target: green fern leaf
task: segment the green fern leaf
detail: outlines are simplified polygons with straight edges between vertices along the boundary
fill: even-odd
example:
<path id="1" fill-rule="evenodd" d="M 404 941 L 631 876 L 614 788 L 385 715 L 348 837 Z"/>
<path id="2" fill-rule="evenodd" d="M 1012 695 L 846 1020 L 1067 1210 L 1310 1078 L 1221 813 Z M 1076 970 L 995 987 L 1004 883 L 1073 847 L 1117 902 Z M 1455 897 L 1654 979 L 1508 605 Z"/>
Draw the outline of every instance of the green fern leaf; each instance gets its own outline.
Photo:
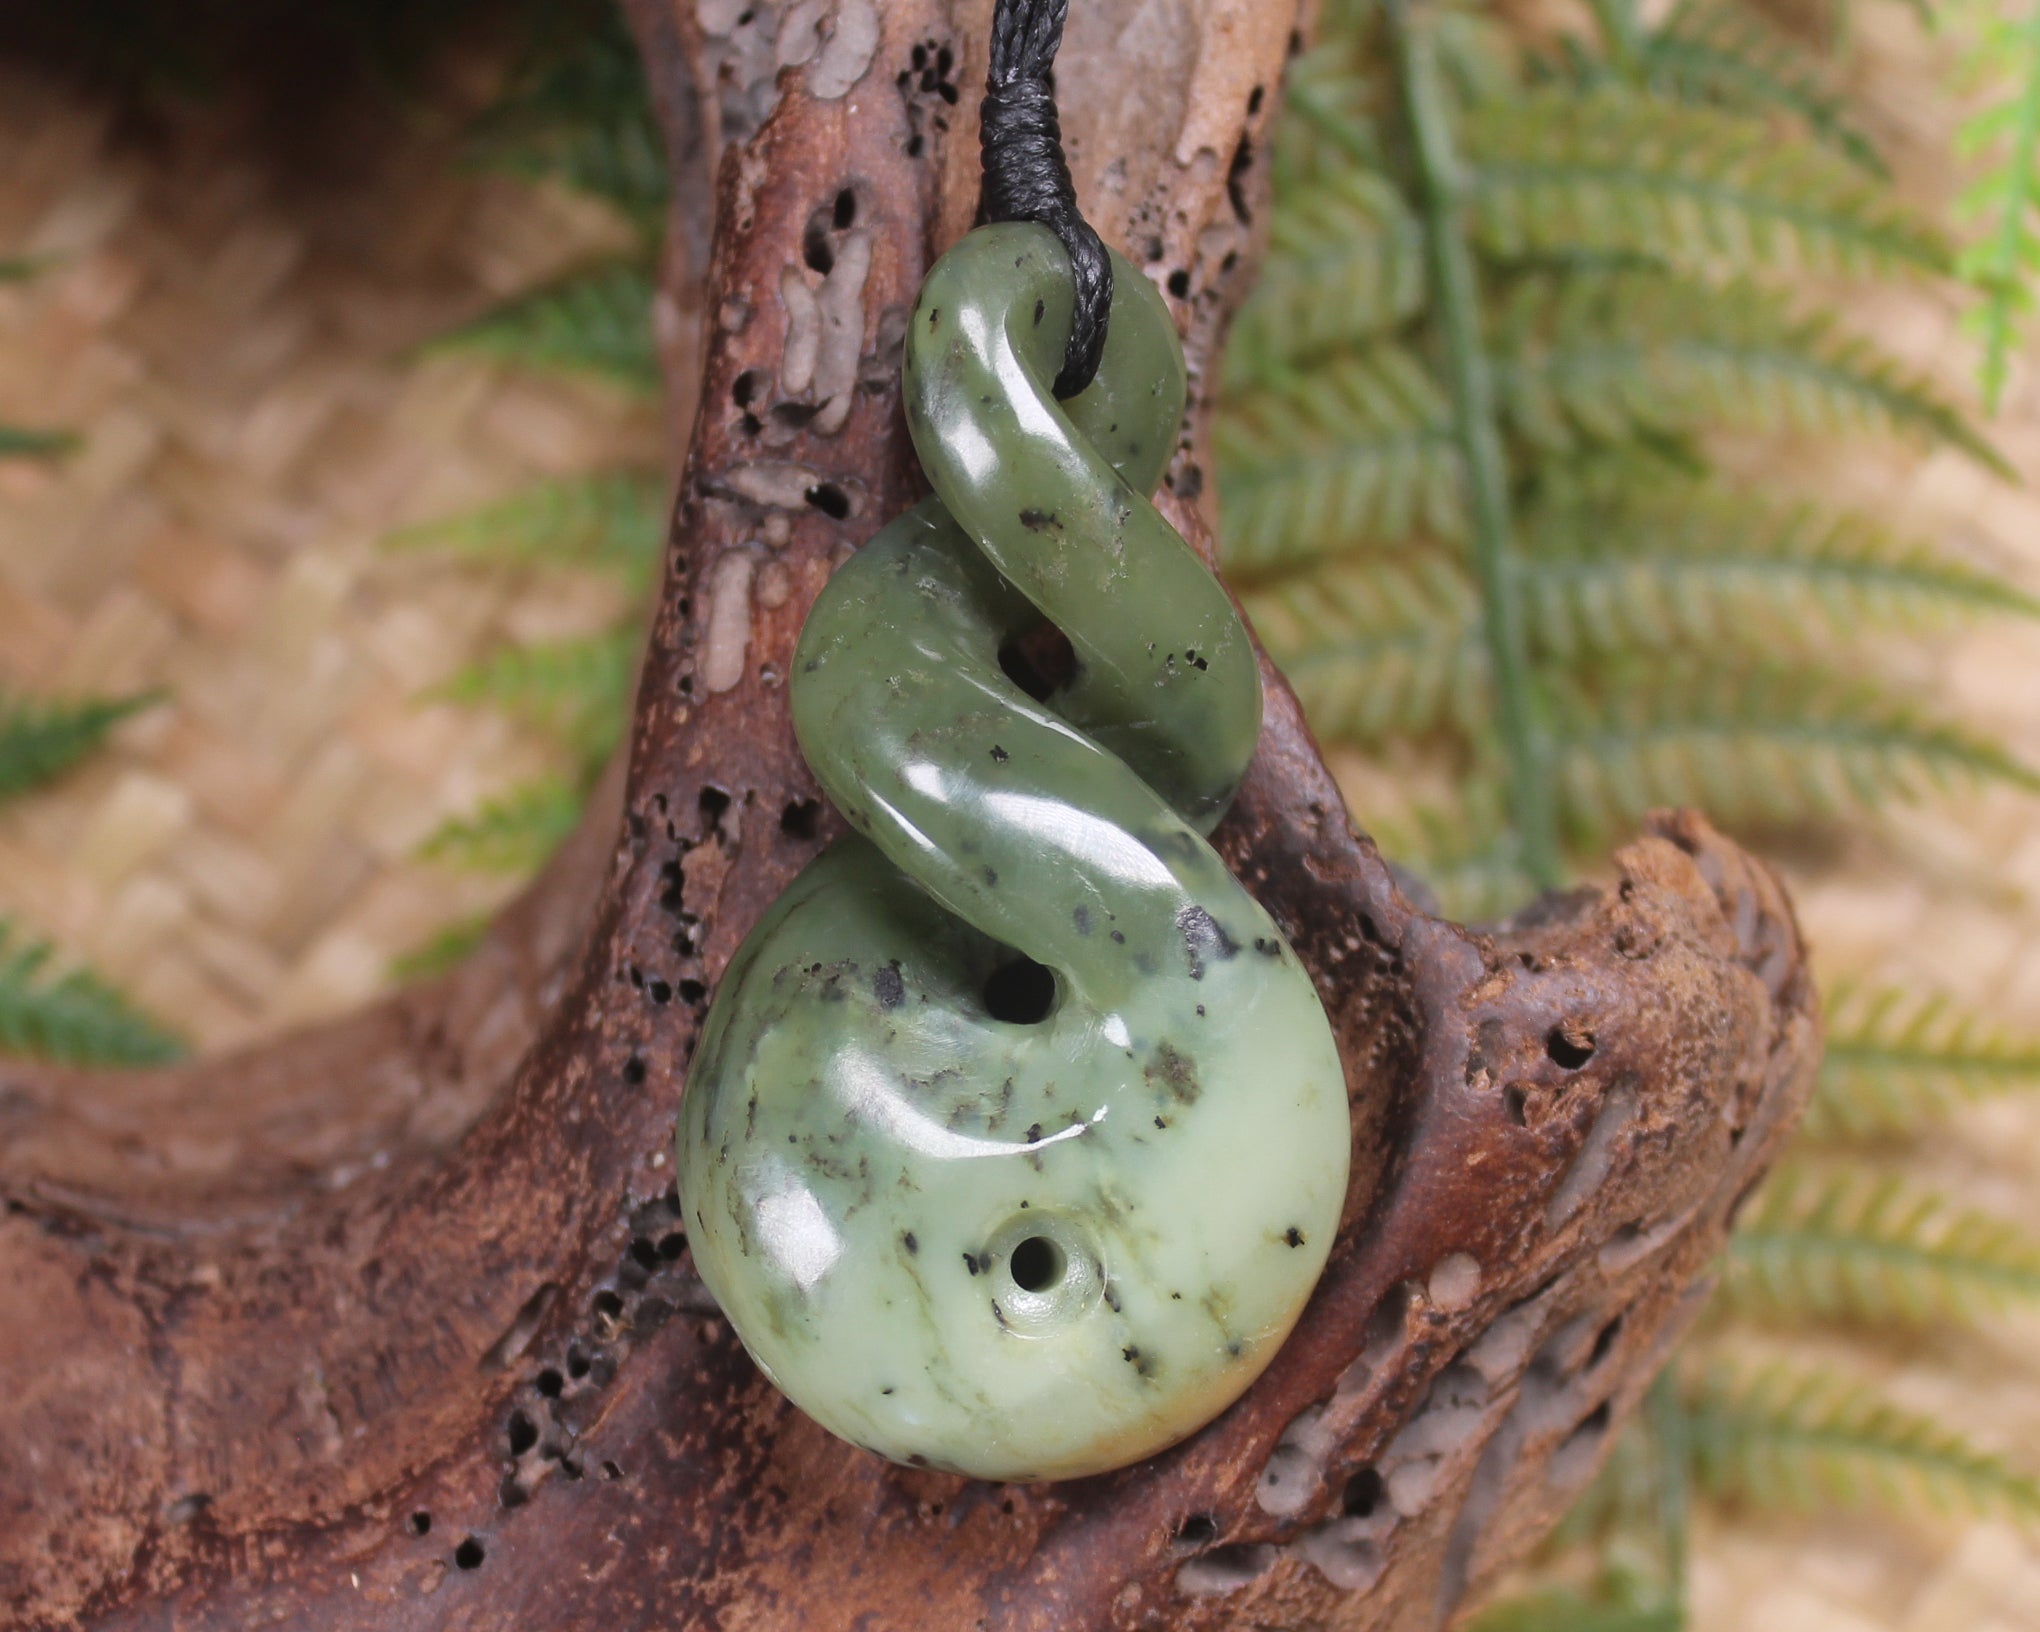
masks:
<path id="1" fill-rule="evenodd" d="M 1266 379 L 1282 367 L 1389 330 L 1415 314 L 1424 303 L 1422 231 L 1396 189 L 1378 174 L 1358 169 L 1339 171 L 1307 187 L 1288 190 L 1278 198 L 1263 275 L 1235 322 L 1226 353 L 1226 383 L 1235 391 Z"/>
<path id="2" fill-rule="evenodd" d="M 168 1063 L 184 1056 L 182 1040 L 131 1006 L 127 1000 L 92 973 L 81 969 L 53 975 L 50 968 L 54 948 L 46 941 L 20 942 L 10 921 L 0 917 L 0 1053 L 37 1058 L 70 1066 L 142 1066 Z"/>
<path id="3" fill-rule="evenodd" d="M 421 946 L 392 960 L 388 976 L 393 982 L 406 983 L 430 979 L 446 973 L 467 960 L 486 940 L 491 921 L 488 915 L 482 914 L 461 920 L 441 930 Z"/>
<path id="4" fill-rule="evenodd" d="M 474 154 L 485 165 L 605 198 L 648 227 L 658 223 L 668 191 L 666 155 L 652 112 L 641 61 L 617 8 L 603 5 L 591 19 L 578 14 L 559 45 L 538 53 L 498 102 L 478 119 L 470 135 Z"/>
<path id="5" fill-rule="evenodd" d="M 1469 112 L 1462 128 L 1476 228 L 1490 253 L 1513 261 L 1535 256 L 1639 255 L 1697 272 L 1783 268 L 1855 273 L 1906 267 L 1931 273 L 1947 272 L 1953 259 L 1945 242 L 1854 167 L 1813 144 L 1783 141 L 1761 120 L 1613 88 L 1586 94 L 1555 86 L 1485 103 Z"/>
<path id="6" fill-rule="evenodd" d="M 1435 383 L 1411 353 L 1386 342 L 1230 402 L 1214 430 L 1227 572 L 1242 581 L 1330 554 L 1397 543 L 1421 533 L 1447 540 L 1462 537 L 1465 525 L 1458 456 L 1445 403 Z"/>
<path id="7" fill-rule="evenodd" d="M 485 803 L 473 816 L 447 821 L 424 841 L 419 851 L 421 857 L 471 872 L 520 875 L 536 870 L 573 831 L 585 798 L 579 786 L 563 778 L 549 777 L 533 781 Z"/>
<path id="8" fill-rule="evenodd" d="M 2040 1090 L 2040 1036 L 2015 1036 L 1958 1007 L 1939 994 L 1887 987 L 1843 985 L 1832 988 L 1827 1001 L 1827 1036 L 1819 1086 L 1807 1120 L 1810 1134 L 1824 1136 L 1860 1137 L 1906 1133 L 1959 1106 L 2004 1093 Z"/>
<path id="9" fill-rule="evenodd" d="M 1523 278 L 1502 316 L 1496 383 L 1505 413 L 1518 433 L 1546 452 L 1572 449 L 1583 440 L 1618 440 L 1645 431 L 1670 435 L 1712 426 L 1832 432 L 1871 429 L 1959 449 L 2003 476 L 2013 475 L 2001 456 L 1925 380 L 1912 376 L 1863 338 L 1844 334 L 1823 315 L 1798 315 L 1775 293 L 1745 284 L 1719 289 L 1649 274 L 1574 275 L 1563 280 Z"/>
<path id="10" fill-rule="evenodd" d="M 1704 483 L 1682 481 L 1595 502 L 1535 506 L 1526 513 L 1521 581 L 1533 646 L 1566 663 L 1577 663 L 1590 654 L 1717 648 L 1733 644 L 1770 652 L 1830 648 L 1874 631 L 1934 629 L 1964 615 L 1999 612 L 2040 618 L 2040 601 L 1999 578 L 1952 561 L 1925 545 L 1897 540 L 1861 518 L 1834 515 Z"/>
<path id="11" fill-rule="evenodd" d="M 2040 1521 L 2040 1482 L 1936 1423 L 1879 1398 L 1861 1385 L 1834 1375 L 1775 1364 L 1747 1373 L 1712 1367 L 1688 1384 L 1689 1432 L 1697 1482 L 1713 1495 L 1759 1507 L 1805 1510 L 1822 1505 L 1859 1506 L 1876 1500 L 1902 1514 L 1927 1508 Z"/>
<path id="12" fill-rule="evenodd" d="M 2040 1300 L 2040 1243 L 1999 1219 L 1957 1207 L 1941 1196 L 1912 1186 L 1895 1174 L 1790 1164 L 1774 1172 L 1730 1239 L 1723 1290 L 1734 1307 L 1762 1313 L 1917 1323 L 1972 1317 L 2022 1301 Z"/>
<path id="13" fill-rule="evenodd" d="M 1643 40 L 1639 66 L 1653 91 L 1687 101 L 1704 102 L 1747 113 L 1782 112 L 1798 120 L 1813 136 L 1871 175 L 1884 179 L 1889 172 L 1872 144 L 1850 119 L 1844 99 L 1827 84 L 1821 65 L 1758 11 L 1720 0 L 1680 0 L 1661 27 Z"/>
<path id="14" fill-rule="evenodd" d="M 657 392 L 662 382 L 650 324 L 654 285 L 650 269 L 634 262 L 618 260 L 581 271 L 549 287 L 511 301 L 432 343 L 432 349 L 478 353 L 520 368 L 544 372 L 590 375 L 646 396 Z"/>
<path id="15" fill-rule="evenodd" d="M 0 801 L 55 780 L 77 761 L 99 748 L 115 725 L 161 700 L 162 692 L 152 692 L 120 698 L 88 698 L 49 701 L 12 697 L 0 690 Z"/>
<path id="16" fill-rule="evenodd" d="M 1982 386 L 1988 409 L 1994 412 L 2002 396 L 2018 323 L 2035 307 L 2034 280 L 2040 273 L 2040 144 L 2040 9 L 2028 7 L 2023 18 L 2008 12 L 1984 16 L 1973 54 L 1975 65 L 1991 73 L 2010 67 L 2013 82 L 2007 99 L 1978 114 L 1963 128 L 1962 145 L 1968 152 L 1991 152 L 1995 163 L 1960 199 L 1957 212 L 1988 224 L 1987 236 L 1963 250 L 1957 269 L 1985 298 L 1968 320 L 1983 340 Z"/>
<path id="17" fill-rule="evenodd" d="M 1467 1623 L 1465 1632 L 1683 1632 L 1687 1621 L 1679 1604 L 1656 1597 L 1606 1599 L 1559 1587 L 1523 1595 L 1492 1606 Z"/>
<path id="18" fill-rule="evenodd" d="M 479 510 L 406 528 L 387 540 L 391 548 L 439 550 L 465 557 L 505 563 L 596 567 L 616 573 L 636 592 L 649 589 L 666 535 L 660 482 L 639 473 L 599 473 L 544 482 Z"/>
<path id="19" fill-rule="evenodd" d="M 80 444 L 80 438 L 71 432 L 31 429 L 0 424 L 0 457 L 21 457 L 52 458 L 75 450 Z"/>
<path id="20" fill-rule="evenodd" d="M 1478 613 L 1474 587 L 1456 563 L 1431 553 L 1406 562 L 1328 567 L 1310 575 L 1274 581 L 1244 594 L 1249 618 L 1292 684 L 1320 739 L 1359 743 L 1424 734 L 1450 725 L 1477 726 L 1487 715 L 1486 673 L 1475 625 Z"/>
<path id="21" fill-rule="evenodd" d="M 573 746 L 586 768 L 598 769 L 616 745 L 628 715 L 639 641 L 634 627 L 586 637 L 497 650 L 464 668 L 429 694 L 443 700 L 498 709 Z"/>
<path id="22" fill-rule="evenodd" d="M 2040 775 L 1993 744 L 1926 717 L 1866 684 L 1848 683 L 1815 668 L 1752 668 L 1739 660 L 1726 669 L 1685 661 L 1634 664 L 1607 674 L 1593 690 L 1559 677 L 1553 685 L 1553 765 L 1568 833 L 1579 845 L 1595 847 L 1658 805 L 1697 805 L 1725 823 L 1799 823 L 1990 782 L 2040 792 Z"/>

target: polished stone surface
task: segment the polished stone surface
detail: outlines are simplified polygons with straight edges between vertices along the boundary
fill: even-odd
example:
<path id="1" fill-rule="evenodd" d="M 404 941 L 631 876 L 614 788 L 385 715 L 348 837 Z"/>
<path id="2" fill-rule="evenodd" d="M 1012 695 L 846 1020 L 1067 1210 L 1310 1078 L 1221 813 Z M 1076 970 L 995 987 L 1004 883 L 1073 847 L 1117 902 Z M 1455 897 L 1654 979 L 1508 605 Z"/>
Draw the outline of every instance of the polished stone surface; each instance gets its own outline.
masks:
<path id="1" fill-rule="evenodd" d="M 1310 979 L 1276 928 L 1204 842 L 1250 758 L 1259 722 L 1259 672 L 1225 592 L 1146 499 L 1173 450 L 1185 392 L 1181 353 L 1165 306 L 1144 276 L 1122 259 L 1100 379 L 1064 405 L 1049 396 L 1070 320 L 1066 259 L 1045 228 L 1009 224 L 973 232 L 930 273 L 910 325 L 905 363 L 909 425 L 937 496 L 898 519 L 837 573 L 810 615 L 793 668 L 793 710 L 803 752 L 856 833 L 809 866 L 760 924 L 726 972 L 693 1065 L 679 1132 L 681 1200 L 699 1269 L 754 1357 L 798 1404 L 836 1433 L 895 1459 L 993 1478 L 1065 1478 L 1137 1461 L 1206 1423 L 1258 1375 L 1297 1318 L 1325 1262 L 1345 1192 L 1349 1129 L 1340 1060 Z M 1075 672 L 1037 702 L 999 661 L 1047 616 L 1069 636 Z"/>

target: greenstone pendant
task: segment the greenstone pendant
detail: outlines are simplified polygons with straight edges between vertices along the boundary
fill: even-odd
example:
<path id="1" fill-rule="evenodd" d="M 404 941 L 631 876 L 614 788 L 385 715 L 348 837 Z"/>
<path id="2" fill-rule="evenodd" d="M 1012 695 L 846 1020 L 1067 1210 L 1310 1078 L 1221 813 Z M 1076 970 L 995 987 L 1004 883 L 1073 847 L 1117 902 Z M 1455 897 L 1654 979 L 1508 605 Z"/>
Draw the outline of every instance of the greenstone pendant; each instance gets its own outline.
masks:
<path id="1" fill-rule="evenodd" d="M 906 337 L 909 428 L 936 495 L 895 521 L 836 573 L 807 618 L 791 677 L 795 729 L 813 772 L 855 831 L 808 866 L 763 919 L 726 970 L 691 1070 L 677 1135 L 682 1203 L 698 1269 L 758 1364 L 797 1404 L 838 1435 L 896 1460 L 994 1479 L 1053 1479 L 1099 1472 L 1146 1457 L 1207 1423 L 1259 1375 L 1296 1320 L 1326 1260 L 1345 1194 L 1350 1135 L 1341 1064 L 1311 981 L 1282 935 L 1204 841 L 1244 775 L 1259 730 L 1260 687 L 1251 645 L 1224 590 L 1148 501 L 1177 439 L 1186 385 L 1180 346 L 1160 295 L 1118 256 L 1106 351 L 1095 383 L 1064 404 L 1049 394 L 1071 323 L 1068 260 L 1047 228 L 1009 223 L 971 232 L 928 275 Z M 1000 657 L 1047 618 L 1069 637 L 1075 670 L 1041 702 L 1008 676 Z"/>

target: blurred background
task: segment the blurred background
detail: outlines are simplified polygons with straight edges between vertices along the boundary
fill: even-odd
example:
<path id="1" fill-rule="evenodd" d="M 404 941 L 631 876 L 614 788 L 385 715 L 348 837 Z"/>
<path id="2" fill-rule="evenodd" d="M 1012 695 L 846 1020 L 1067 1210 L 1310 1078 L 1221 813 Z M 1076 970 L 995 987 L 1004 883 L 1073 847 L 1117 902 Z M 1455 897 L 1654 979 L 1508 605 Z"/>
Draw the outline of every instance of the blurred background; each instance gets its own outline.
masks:
<path id="1" fill-rule="evenodd" d="M 1309 708 L 1358 820 L 1454 914 L 1504 916 L 1541 887 L 1594 878 L 1652 804 L 1695 803 L 1787 871 L 1829 996 L 1831 1060 L 1798 1150 L 1745 1213 L 1711 1310 L 1584 1506 L 1486 1629 L 2023 1632 L 2040 1628 L 2040 481 L 2040 14 L 2032 0 L 1702 0 L 1411 6 L 1400 30 L 1369 0 L 1336 0 L 1291 79 L 1268 264 L 1229 351 L 1217 432 L 1226 571 Z M 115 1065 L 235 1048 L 449 965 L 564 836 L 623 729 L 677 439 L 660 378 L 655 265 L 667 181 L 628 36 L 605 3 L 95 0 L 0 26 L 0 1051 Z M 1471 412 L 1493 457 L 1470 469 L 1460 452 Z M 1441 154 L 1462 191 L 1438 205 Z"/>

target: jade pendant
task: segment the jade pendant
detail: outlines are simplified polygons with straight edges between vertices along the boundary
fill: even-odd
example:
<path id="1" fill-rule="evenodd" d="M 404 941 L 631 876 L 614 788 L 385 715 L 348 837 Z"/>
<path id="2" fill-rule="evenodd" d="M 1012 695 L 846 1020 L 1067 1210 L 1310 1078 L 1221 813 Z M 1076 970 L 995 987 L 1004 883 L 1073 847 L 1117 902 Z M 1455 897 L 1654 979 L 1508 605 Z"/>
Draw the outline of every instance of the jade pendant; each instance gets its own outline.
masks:
<path id="1" fill-rule="evenodd" d="M 1259 670 L 1226 592 L 1148 501 L 1180 434 L 1184 361 L 1166 307 L 1145 277 L 1121 258 L 1099 377 L 1067 403 L 1050 394 L 1070 325 L 1068 260 L 1048 229 L 1008 223 L 971 232 L 930 273 L 909 326 L 904 363 L 908 423 L 935 496 L 897 519 L 835 574 L 807 619 L 791 676 L 794 722 L 808 763 L 854 831 L 810 865 L 766 915 L 725 972 L 691 1070 L 678 1132 L 681 1200 L 698 1268 L 755 1360 L 797 1404 L 836 1434 L 895 1460 L 994 1479 L 1055 1479 L 1099 1472 L 1146 1457 L 1209 1422 L 1259 1375 L 1300 1315 L 1330 1249 L 1346 1190 L 1350 1135 L 1341 1063 L 1311 980 L 1281 933 L 1205 842 L 1252 756 L 1260 720 Z M 1047 619 L 1068 637 L 1068 673 L 1030 676 L 1014 658 Z"/>

